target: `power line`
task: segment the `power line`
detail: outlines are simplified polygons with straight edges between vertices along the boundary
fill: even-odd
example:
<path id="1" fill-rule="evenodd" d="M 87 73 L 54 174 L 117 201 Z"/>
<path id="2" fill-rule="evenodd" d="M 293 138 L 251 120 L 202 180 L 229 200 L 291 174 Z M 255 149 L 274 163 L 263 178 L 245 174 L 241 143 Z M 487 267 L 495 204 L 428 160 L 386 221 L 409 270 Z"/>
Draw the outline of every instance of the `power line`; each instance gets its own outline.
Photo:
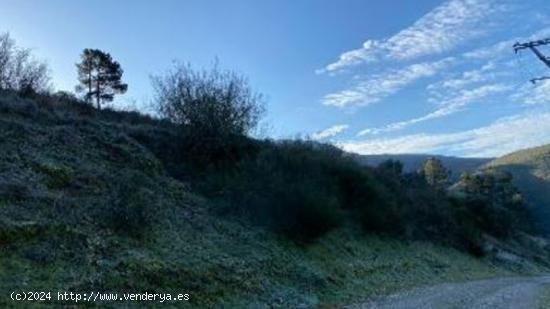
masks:
<path id="1" fill-rule="evenodd" d="M 529 49 L 536 55 L 538 59 L 542 62 L 550 69 L 550 57 L 545 56 L 537 47 L 546 45 L 550 45 L 550 38 L 546 39 L 532 41 L 524 43 L 517 43 L 513 45 L 514 50 L 516 54 L 521 50 L 525 49 Z M 544 80 L 550 79 L 550 76 L 544 76 L 542 77 L 532 78 L 531 81 L 533 83 Z"/>

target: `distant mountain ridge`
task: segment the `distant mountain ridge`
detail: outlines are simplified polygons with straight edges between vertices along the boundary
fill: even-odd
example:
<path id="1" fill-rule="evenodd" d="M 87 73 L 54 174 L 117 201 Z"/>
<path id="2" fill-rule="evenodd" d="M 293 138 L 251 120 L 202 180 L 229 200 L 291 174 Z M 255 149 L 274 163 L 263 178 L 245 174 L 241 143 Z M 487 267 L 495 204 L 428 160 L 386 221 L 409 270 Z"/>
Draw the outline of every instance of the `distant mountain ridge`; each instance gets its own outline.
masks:
<path id="1" fill-rule="evenodd" d="M 451 177 L 453 180 L 457 180 L 463 172 L 474 171 L 485 165 L 493 160 L 493 158 L 467 158 L 448 156 L 424 154 L 384 154 L 380 155 L 358 155 L 357 160 L 363 164 L 371 166 L 375 166 L 389 159 L 397 160 L 403 163 L 404 172 L 412 172 L 418 170 L 429 157 L 434 157 L 442 161 L 443 165 L 452 172 Z"/>

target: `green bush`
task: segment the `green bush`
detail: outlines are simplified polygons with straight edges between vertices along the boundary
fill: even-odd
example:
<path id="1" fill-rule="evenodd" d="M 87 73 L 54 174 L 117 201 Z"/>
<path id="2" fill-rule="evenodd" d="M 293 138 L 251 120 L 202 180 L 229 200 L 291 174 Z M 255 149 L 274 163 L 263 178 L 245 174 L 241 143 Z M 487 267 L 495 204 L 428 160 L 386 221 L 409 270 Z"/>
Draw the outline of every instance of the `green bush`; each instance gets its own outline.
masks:
<path id="1" fill-rule="evenodd" d="M 490 170 L 486 170 L 472 174 L 464 174 L 456 186 L 454 194 L 460 196 L 461 202 L 476 219 L 479 229 L 493 236 L 503 238 L 508 237 L 519 231 L 533 232 L 534 228 L 527 207 L 522 198 L 519 192 L 512 183 L 512 176 L 507 173 Z"/>
<path id="2" fill-rule="evenodd" d="M 61 189 L 69 185 L 73 178 L 74 171 L 69 167 L 65 165 L 60 164 L 56 164 L 49 162 L 42 163 L 38 163 L 35 165 L 35 169 L 40 172 L 46 175 L 47 179 L 45 184 L 51 189 Z"/>
<path id="3" fill-rule="evenodd" d="M 251 160 L 245 160 L 229 172 L 229 177 L 222 179 L 221 189 L 230 196 L 232 211 L 245 213 L 256 222 L 269 226 L 275 230 L 283 232 L 292 238 L 303 240 L 318 237 L 339 225 L 342 221 L 341 198 L 336 178 L 334 180 L 328 169 L 337 154 L 314 149 L 319 145 L 310 144 L 306 142 L 294 142 L 272 143 L 268 142 L 264 144 L 258 154 Z"/>
<path id="4" fill-rule="evenodd" d="M 257 145 L 257 153 L 246 160 L 242 160 L 230 168 L 204 170 L 192 180 L 205 195 L 215 197 L 226 205 L 223 210 L 236 214 L 244 215 L 257 223 L 283 233 L 291 238 L 299 240 L 310 240 L 321 236 L 332 229 L 338 227 L 346 220 L 347 214 L 358 213 L 371 224 L 364 224 L 365 228 L 385 232 L 389 226 L 389 221 L 394 219 L 395 204 L 386 203 L 382 197 L 382 188 L 376 185 L 368 168 L 361 166 L 335 147 L 307 141 L 289 141 L 275 142 L 265 141 Z"/>
<path id="5" fill-rule="evenodd" d="M 96 213 L 96 217 L 102 226 L 115 232 L 138 238 L 142 237 L 149 224 L 151 204 L 156 202 L 152 190 L 147 188 L 152 184 L 146 184 L 142 181 L 147 177 L 136 172 L 118 171 L 119 175 L 115 179 L 119 182 L 111 184 L 110 195 L 108 198 L 108 203 L 99 206 Z"/>
<path id="6" fill-rule="evenodd" d="M 296 240 L 307 241 L 317 238 L 336 227 L 340 226 L 343 220 L 343 215 L 339 200 L 329 193 L 320 191 L 318 187 L 311 183 L 303 182 L 289 184 L 284 191 L 280 191 L 279 195 L 278 205 L 270 206 L 278 208 L 279 215 L 274 227 Z"/>

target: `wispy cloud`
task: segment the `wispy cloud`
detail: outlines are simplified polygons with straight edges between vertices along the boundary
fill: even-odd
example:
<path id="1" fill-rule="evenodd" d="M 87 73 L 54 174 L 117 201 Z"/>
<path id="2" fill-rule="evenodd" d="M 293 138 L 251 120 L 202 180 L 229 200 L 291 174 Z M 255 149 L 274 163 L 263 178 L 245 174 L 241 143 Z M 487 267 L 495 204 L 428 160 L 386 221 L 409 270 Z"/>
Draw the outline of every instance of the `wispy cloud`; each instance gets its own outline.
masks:
<path id="1" fill-rule="evenodd" d="M 349 126 L 347 125 L 341 124 L 343 125 L 336 125 L 315 133 L 312 135 L 312 139 L 316 140 L 320 140 L 325 139 L 336 136 L 336 135 L 340 134 L 349 128 Z"/>
<path id="2" fill-rule="evenodd" d="M 461 90 L 457 95 L 446 99 L 440 103 L 440 107 L 434 111 L 423 116 L 399 122 L 392 123 L 382 127 L 364 129 L 357 134 L 361 136 L 369 134 L 376 134 L 389 132 L 403 129 L 404 128 L 418 123 L 447 116 L 456 113 L 463 109 L 468 105 L 476 102 L 495 94 L 510 90 L 510 86 L 502 84 L 491 84 L 472 89 Z"/>
<path id="3" fill-rule="evenodd" d="M 529 83 L 527 83 L 520 88 L 517 93 L 513 94 L 511 97 L 512 100 L 517 101 L 526 105 L 537 105 L 550 104 L 550 80 L 543 80 L 534 85 Z"/>
<path id="4" fill-rule="evenodd" d="M 538 30 L 530 35 L 524 36 L 517 36 L 511 39 L 506 39 L 490 45 L 481 47 L 464 53 L 462 56 L 466 59 L 474 60 L 485 59 L 496 59 L 502 57 L 508 56 L 509 57 L 513 55 L 513 51 L 512 46 L 516 43 L 521 41 L 525 41 L 536 40 L 550 36 L 550 27 L 545 27 Z M 549 23 L 549 20 L 544 23 Z"/>
<path id="5" fill-rule="evenodd" d="M 461 44 L 465 41 L 483 34 L 487 28 L 488 24 L 481 25 L 486 18 L 504 9 L 504 5 L 493 0 L 450 0 L 436 8 L 418 20 L 411 26 L 384 40 L 367 40 L 361 48 L 342 53 L 337 61 L 328 65 L 317 73 L 338 71 L 357 64 L 379 60 L 385 58 L 403 60 L 412 59 L 416 57 L 445 52 Z"/>
<path id="6" fill-rule="evenodd" d="M 437 134 L 418 134 L 403 136 L 395 138 L 382 138 L 363 141 L 351 141 L 339 143 L 340 147 L 347 151 L 365 154 L 408 153 L 442 153 L 473 157 L 493 157 L 502 155 L 519 149 L 526 148 L 550 142 L 550 111 L 534 112 L 499 119 L 487 126 L 455 133 Z"/>
<path id="7" fill-rule="evenodd" d="M 540 0 L 524 3 L 507 0 L 448 0 L 418 20 L 411 26 L 390 37 L 378 40 L 367 40 L 360 48 L 343 53 L 337 61 L 323 68 L 320 72 L 333 73 L 344 71 L 359 72 L 351 68 L 363 64 L 369 64 L 368 74 L 353 77 L 351 84 L 341 90 L 322 97 L 323 105 L 345 108 L 371 105 L 378 102 L 390 102 L 390 97 L 407 88 L 406 94 L 412 93 L 417 104 L 429 104 L 430 109 L 424 114 L 420 114 L 410 102 L 394 101 L 396 108 L 403 108 L 404 120 L 362 130 L 356 136 L 373 135 L 367 140 L 354 139 L 338 143 L 345 150 L 363 153 L 439 153 L 466 156 L 496 156 L 504 153 L 550 141 L 550 79 L 534 86 L 523 82 L 539 73 L 523 73 L 528 71 L 545 69 L 532 54 L 524 55 L 523 66 L 515 58 L 512 47 L 515 42 L 533 40 L 550 36 L 549 15 L 538 14 L 546 2 Z M 449 116 L 470 108 L 475 104 L 492 104 L 498 101 L 504 108 L 499 110 L 499 114 L 522 111 L 518 114 L 496 120 L 491 119 L 491 114 L 475 113 L 475 121 L 495 121 L 486 126 L 470 130 L 453 133 L 440 133 L 439 128 L 426 126 L 432 133 L 412 134 L 406 132 L 401 136 L 377 134 L 399 131 L 420 123 Z M 510 23 L 519 22 L 518 26 L 506 26 L 503 21 Z"/>
<path id="8" fill-rule="evenodd" d="M 435 83 L 428 85 L 427 88 L 432 94 L 436 93 L 438 94 L 441 92 L 454 91 L 464 89 L 464 87 L 469 86 L 476 83 L 485 82 L 496 77 L 497 73 L 495 73 L 497 68 L 497 64 L 493 61 L 489 61 L 484 65 L 477 69 L 470 70 L 460 73 L 460 77 L 444 79 Z M 503 73 L 499 70 L 498 75 L 500 75 Z"/>
<path id="9" fill-rule="evenodd" d="M 326 95 L 321 102 L 325 105 L 344 107 L 354 105 L 364 106 L 377 102 L 386 97 L 397 92 L 403 88 L 419 79 L 432 76 L 444 68 L 453 63 L 454 58 L 450 57 L 438 61 L 413 64 L 401 69 L 390 70 L 383 73 L 372 75 L 356 84 L 353 88 Z"/>
<path id="10" fill-rule="evenodd" d="M 512 52 L 512 48 L 513 44 L 519 40 L 517 39 L 513 39 L 509 40 L 506 40 L 498 42 L 492 45 L 479 48 L 466 52 L 462 55 L 467 59 L 483 59 L 494 58 L 501 55 L 505 53 L 510 55 Z"/>

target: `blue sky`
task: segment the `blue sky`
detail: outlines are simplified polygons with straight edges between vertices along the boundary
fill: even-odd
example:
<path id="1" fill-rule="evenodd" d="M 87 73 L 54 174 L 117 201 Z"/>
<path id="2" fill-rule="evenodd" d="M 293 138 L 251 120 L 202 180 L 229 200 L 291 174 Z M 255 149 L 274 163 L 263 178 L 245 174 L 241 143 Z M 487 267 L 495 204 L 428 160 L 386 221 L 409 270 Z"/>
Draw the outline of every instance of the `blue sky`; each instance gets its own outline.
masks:
<path id="1" fill-rule="evenodd" d="M 267 96 L 269 135 L 279 138 L 300 135 L 336 144 L 347 150 L 362 153 L 433 153 L 462 156 L 496 156 L 519 149 L 550 142 L 550 81 L 531 85 L 529 79 L 550 73 L 528 50 L 515 55 L 511 46 L 517 41 L 550 37 L 550 6 L 543 0 L 520 1 L 516 0 L 328 1 L 242 1 L 138 1 L 0 0 L 0 31 L 9 31 L 21 46 L 32 48 L 35 55 L 49 62 L 56 89 L 73 90 L 76 83 L 75 65 L 83 48 L 99 48 L 110 52 L 123 66 L 129 91 L 114 102 L 118 107 L 136 106 L 146 112 L 152 95 L 149 76 L 165 71 L 174 60 L 189 62 L 197 68 L 208 66 L 217 57 L 223 67 L 236 70 L 248 76 L 253 86 Z"/>

